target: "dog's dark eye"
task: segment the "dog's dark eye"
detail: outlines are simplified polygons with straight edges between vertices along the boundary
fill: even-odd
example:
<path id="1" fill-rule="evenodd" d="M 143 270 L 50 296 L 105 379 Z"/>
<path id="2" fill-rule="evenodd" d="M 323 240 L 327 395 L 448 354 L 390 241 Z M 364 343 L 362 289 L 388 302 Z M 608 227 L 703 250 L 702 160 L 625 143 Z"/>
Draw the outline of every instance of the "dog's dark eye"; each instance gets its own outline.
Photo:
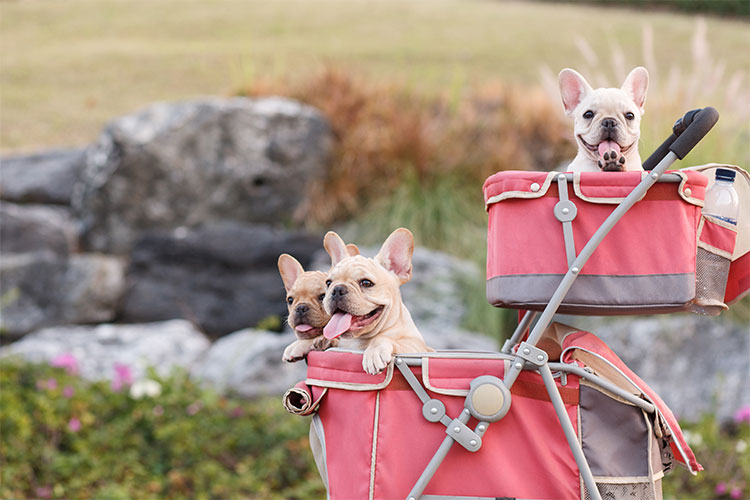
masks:
<path id="1" fill-rule="evenodd" d="M 327 281 L 326 279 L 325 285 L 326 283 L 326 287 L 330 287 L 331 283 L 332 285 L 332 280 L 328 279 Z"/>
<path id="2" fill-rule="evenodd" d="M 594 112 L 590 110 L 588 110 L 583 114 L 583 118 L 588 119 L 590 119 L 594 117 Z"/>
<path id="3" fill-rule="evenodd" d="M 624 115 L 627 120 L 633 120 L 635 117 L 634 113 L 630 112 L 628 112 Z"/>
<path id="4" fill-rule="evenodd" d="M 318 299 L 319 301 L 323 301 L 325 297 L 325 294 L 322 294 L 318 296 Z"/>
<path id="5" fill-rule="evenodd" d="M 368 279 L 363 279 L 359 282 L 360 286 L 368 288 L 374 286 L 374 282 Z"/>
<path id="6" fill-rule="evenodd" d="M 291 305 L 292 304 L 294 300 L 293 297 L 290 296 L 289 298 L 288 296 L 286 300 L 289 305 Z"/>

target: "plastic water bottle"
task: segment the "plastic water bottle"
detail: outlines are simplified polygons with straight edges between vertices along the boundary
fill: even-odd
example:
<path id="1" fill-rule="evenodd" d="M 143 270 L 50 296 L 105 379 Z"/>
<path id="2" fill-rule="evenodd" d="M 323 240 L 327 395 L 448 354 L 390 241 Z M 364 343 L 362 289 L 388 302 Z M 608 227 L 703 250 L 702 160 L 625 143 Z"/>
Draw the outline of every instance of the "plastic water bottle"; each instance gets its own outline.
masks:
<path id="1" fill-rule="evenodd" d="M 736 225 L 739 212 L 739 199 L 736 191 L 734 187 L 735 171 L 727 169 L 717 168 L 715 171 L 715 183 L 706 193 L 702 214 Z"/>
<path id="2" fill-rule="evenodd" d="M 696 272 L 696 295 L 689 307 L 692 312 L 703 315 L 716 316 L 728 307 L 723 302 L 725 293 L 730 264 L 730 260 L 699 247 L 697 251 Z M 706 192 L 702 214 L 707 219 L 714 218 L 736 226 L 739 213 L 739 198 L 734 187 L 735 171 L 727 169 L 717 168 L 715 172 L 715 184 Z"/>

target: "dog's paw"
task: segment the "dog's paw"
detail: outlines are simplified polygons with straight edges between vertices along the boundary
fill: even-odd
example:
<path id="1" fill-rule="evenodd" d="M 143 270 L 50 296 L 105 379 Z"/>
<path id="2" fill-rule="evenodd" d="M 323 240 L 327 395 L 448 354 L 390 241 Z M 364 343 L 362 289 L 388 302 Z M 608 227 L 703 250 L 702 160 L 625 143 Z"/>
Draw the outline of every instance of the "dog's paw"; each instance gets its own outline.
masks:
<path id="1" fill-rule="evenodd" d="M 368 347 L 364 354 L 362 363 L 364 371 L 372 375 L 379 373 L 389 364 L 393 356 L 393 347 L 389 344 L 380 344 L 380 345 Z"/>
<path id="2" fill-rule="evenodd" d="M 602 157 L 598 160 L 598 164 L 599 168 L 603 171 L 623 171 L 625 168 L 625 164 L 626 160 L 625 156 L 614 150 L 608 151 L 610 152 L 605 152 Z"/>
<path id="3" fill-rule="evenodd" d="M 327 349 L 332 347 L 336 347 L 338 343 L 338 339 L 328 339 L 323 336 L 319 336 L 313 342 L 311 350 L 319 351 L 323 351 Z"/>
<path id="4" fill-rule="evenodd" d="M 296 341 L 289 345 L 285 350 L 282 357 L 282 362 L 292 363 L 304 359 L 309 352 L 311 348 L 312 344 L 308 342 L 302 341 Z"/>

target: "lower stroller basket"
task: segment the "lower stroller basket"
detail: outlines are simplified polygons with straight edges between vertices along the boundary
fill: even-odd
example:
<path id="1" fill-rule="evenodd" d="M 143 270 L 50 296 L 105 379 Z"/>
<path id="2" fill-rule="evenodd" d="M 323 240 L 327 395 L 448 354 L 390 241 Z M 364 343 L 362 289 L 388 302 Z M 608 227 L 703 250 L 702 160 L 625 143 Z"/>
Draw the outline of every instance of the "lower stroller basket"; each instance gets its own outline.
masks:
<path id="1" fill-rule="evenodd" d="M 483 375 L 502 378 L 514 356 L 504 354 L 455 351 L 400 356 L 383 373 L 373 376 L 361 371 L 361 353 L 339 350 L 309 353 L 307 379 L 288 391 L 284 403 L 290 412 L 303 415 L 314 414 L 311 426 L 311 445 L 331 499 L 406 499 L 443 439 L 464 409 L 472 381 Z M 561 363 L 551 363 L 567 414 L 574 426 L 602 498 L 661 499 L 661 478 L 672 466 L 673 457 L 694 473 L 700 469 L 669 408 L 593 334 L 553 324 Z M 512 402 L 505 417 L 489 426 L 474 452 L 468 437 L 466 447 L 454 445 L 440 464 L 420 498 L 442 497 L 566 499 L 589 498 L 539 373 L 524 371 L 511 389 Z M 625 400 L 601 386 L 611 384 L 633 396 Z M 460 432 L 471 433 L 478 422 L 468 418 Z M 441 404 L 450 425 L 440 425 Z M 423 403 L 417 392 L 421 390 L 430 403 Z"/>

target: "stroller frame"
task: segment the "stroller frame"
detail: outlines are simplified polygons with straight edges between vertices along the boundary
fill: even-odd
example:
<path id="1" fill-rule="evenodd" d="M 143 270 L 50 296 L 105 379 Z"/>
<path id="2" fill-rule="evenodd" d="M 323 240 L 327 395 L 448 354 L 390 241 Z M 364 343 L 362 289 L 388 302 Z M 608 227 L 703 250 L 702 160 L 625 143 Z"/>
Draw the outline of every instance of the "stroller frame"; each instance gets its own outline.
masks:
<path id="1" fill-rule="evenodd" d="M 571 373 L 602 387 L 651 414 L 655 412 L 654 405 L 573 364 L 561 363 L 550 363 L 546 352 L 536 347 L 581 270 L 608 233 L 636 202 L 640 200 L 656 182 L 680 182 L 680 176 L 664 173 L 678 159 L 682 159 L 706 134 L 718 120 L 718 113 L 714 108 L 709 107 L 689 112 L 674 124 L 672 135 L 643 163 L 644 170 L 650 171 L 604 221 L 587 242 L 580 253 L 576 256 L 571 223 L 576 215 L 576 207 L 567 197 L 567 183 L 572 181 L 574 175 L 563 173 L 556 176 L 560 199 L 554 210 L 555 217 L 562 223 L 568 269 L 542 313 L 527 311 L 509 340 L 504 343 L 501 353 L 511 358 L 510 368 L 502 379 L 487 375 L 478 377 L 471 382 L 471 388 L 465 402 L 465 407 L 456 418 L 447 417 L 443 402 L 430 397 L 409 368 L 421 364 L 421 355 L 402 354 L 395 357 L 395 365 L 422 402 L 424 418 L 431 422 L 439 422 L 446 426 L 446 436 L 408 495 L 407 500 L 433 498 L 421 495 L 456 441 L 470 452 L 480 450 L 482 437 L 491 423 L 500 420 L 510 409 L 511 396 L 510 391 L 522 370 L 532 370 L 540 374 L 590 498 L 596 500 L 602 499 L 554 379 L 553 370 L 563 375 Z M 472 416 L 479 422 L 473 430 L 466 425 Z M 526 341 L 521 340 L 536 318 L 536 322 L 531 329 Z M 511 350 L 518 345 L 515 355 Z"/>

